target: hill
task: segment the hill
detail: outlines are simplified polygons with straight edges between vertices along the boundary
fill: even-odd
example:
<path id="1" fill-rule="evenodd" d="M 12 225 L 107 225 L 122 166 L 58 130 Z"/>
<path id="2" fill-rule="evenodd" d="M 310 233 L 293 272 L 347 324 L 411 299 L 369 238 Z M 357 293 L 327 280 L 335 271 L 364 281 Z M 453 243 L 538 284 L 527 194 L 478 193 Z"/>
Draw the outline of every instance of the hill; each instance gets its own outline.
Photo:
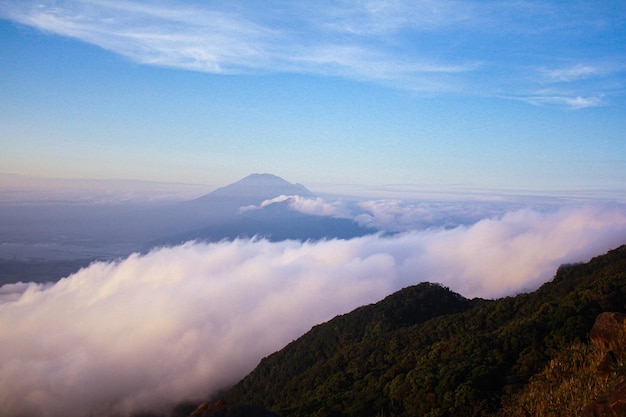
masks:
<path id="1" fill-rule="evenodd" d="M 254 371 L 222 396 L 226 403 L 242 403 L 263 406 L 283 416 L 465 416 L 498 415 L 504 403 L 510 403 L 549 362 L 578 344 L 585 344 L 597 314 L 606 311 L 623 312 L 626 306 L 626 245 L 592 260 L 586 264 L 562 266 L 553 279 L 534 292 L 496 300 L 466 299 L 436 284 L 422 284 L 405 289 L 376 304 L 363 307 L 318 326 L 280 351 L 262 360 Z"/>

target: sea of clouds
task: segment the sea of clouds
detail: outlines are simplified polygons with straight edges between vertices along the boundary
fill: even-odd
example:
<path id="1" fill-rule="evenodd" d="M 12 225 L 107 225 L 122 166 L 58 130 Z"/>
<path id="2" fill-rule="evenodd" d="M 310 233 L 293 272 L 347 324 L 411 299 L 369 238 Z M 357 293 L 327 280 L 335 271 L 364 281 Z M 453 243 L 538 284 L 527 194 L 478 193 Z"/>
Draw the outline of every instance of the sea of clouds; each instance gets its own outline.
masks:
<path id="1" fill-rule="evenodd" d="M 456 201 L 416 200 L 409 200 L 384 198 L 372 200 L 352 200 L 315 197 L 306 197 L 295 195 L 281 195 L 274 198 L 266 200 L 260 204 L 241 207 L 239 212 L 246 212 L 263 209 L 274 204 L 284 204 L 288 209 L 308 215 L 349 219 L 365 227 L 380 231 L 384 233 L 395 233 L 412 230 L 431 228 L 448 228 L 466 224 L 470 224 L 487 217 L 493 217 L 515 209 L 529 206 L 529 202 L 522 200 L 518 202 L 507 200 L 499 202 L 489 201 L 476 201 L 472 202 L 465 200 Z M 544 210 L 560 206 L 564 203 L 558 200 L 552 201 L 544 199 L 534 207 Z"/>
<path id="2" fill-rule="evenodd" d="M 393 234 L 380 234 L 345 240 L 272 242 L 255 239 L 210 243 L 190 242 L 174 247 L 157 248 L 146 254 L 135 254 L 113 263 L 97 262 L 53 284 L 15 283 L 0 288 L 0 416 L 79 416 L 128 415 L 140 411 L 162 411 L 182 400 L 204 398 L 234 383 L 253 369 L 262 357 L 274 352 L 319 323 L 364 304 L 375 302 L 403 287 L 425 281 L 438 282 L 467 297 L 493 298 L 535 289 L 553 276 L 559 264 L 586 261 L 626 242 L 626 208 L 618 204 L 567 207 L 556 210 L 519 210 L 452 228 L 432 228 Z"/>

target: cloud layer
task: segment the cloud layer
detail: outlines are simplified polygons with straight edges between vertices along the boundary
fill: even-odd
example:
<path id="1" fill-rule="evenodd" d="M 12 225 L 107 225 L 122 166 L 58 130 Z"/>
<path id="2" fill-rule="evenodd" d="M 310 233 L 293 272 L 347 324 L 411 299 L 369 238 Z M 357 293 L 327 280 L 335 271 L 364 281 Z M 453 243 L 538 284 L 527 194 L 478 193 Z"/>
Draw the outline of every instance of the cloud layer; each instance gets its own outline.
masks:
<path id="1" fill-rule="evenodd" d="M 466 296 L 496 297 L 536 288 L 551 277 L 561 263 L 582 261 L 626 242 L 626 207 L 613 205 L 580 207 L 548 212 L 522 210 L 452 229 L 409 232 L 392 237 L 370 236 L 356 239 L 312 242 L 248 240 L 210 244 L 190 243 L 130 257 L 115 263 L 96 263 L 52 285 L 16 284 L 0 287 L 0 416 L 46 416 L 123 415 L 142 410 L 161 410 L 185 398 L 206 396 L 237 381 L 254 367 L 262 357 L 278 349 L 307 331 L 311 326 L 367 303 L 374 302 L 405 286 L 425 281 L 439 282 Z"/>
<path id="2" fill-rule="evenodd" d="M 357 200 L 313 198 L 294 195 L 282 195 L 277 197 L 263 201 L 261 204 L 241 207 L 239 211 L 261 210 L 273 204 L 283 204 L 290 209 L 307 215 L 322 216 L 350 219 L 363 226 L 387 233 L 394 233 L 431 228 L 448 228 L 471 224 L 481 219 L 502 214 L 515 208 L 519 209 L 523 205 L 513 199 L 498 202 L 488 201 L 431 201 L 427 200 L 413 201 L 394 199 Z M 540 202 L 543 207 L 555 207 L 559 200 L 550 201 L 546 199 Z"/>
<path id="3" fill-rule="evenodd" d="M 273 0 L 258 7 L 249 3 L 215 1 L 208 3 L 169 0 L 150 4 L 133 0 L 118 2 L 68 0 L 60 2 L 23 0 L 19 2 L 0 1 L 0 16 L 51 33 L 78 39 L 125 56 L 139 63 L 215 73 L 266 72 L 286 72 L 338 76 L 381 83 L 422 93 L 458 92 L 487 94 L 524 100 L 536 104 L 558 104 L 577 108 L 602 105 L 604 95 L 620 91 L 623 56 L 614 46 L 619 44 L 621 22 L 616 20 L 622 14 L 611 6 L 564 5 L 557 2 L 463 2 L 452 0 L 429 1 L 356 2 L 334 1 L 311 5 Z M 602 39 L 615 39 L 612 44 Z"/>

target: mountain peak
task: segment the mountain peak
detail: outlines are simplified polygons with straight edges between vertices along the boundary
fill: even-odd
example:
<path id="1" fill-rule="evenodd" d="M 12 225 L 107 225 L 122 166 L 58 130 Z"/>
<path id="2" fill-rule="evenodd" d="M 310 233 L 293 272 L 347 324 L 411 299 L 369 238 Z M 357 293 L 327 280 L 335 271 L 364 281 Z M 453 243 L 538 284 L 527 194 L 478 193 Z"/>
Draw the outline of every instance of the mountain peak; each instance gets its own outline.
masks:
<path id="1" fill-rule="evenodd" d="M 314 197 L 314 194 L 301 184 L 293 184 L 273 174 L 261 173 L 254 173 L 236 182 L 217 189 L 212 192 L 197 199 L 196 201 L 207 201 L 228 199 L 243 205 L 248 204 L 260 204 L 262 201 L 274 198 L 281 195 L 297 195 L 305 197 Z"/>
<path id="2" fill-rule="evenodd" d="M 243 184 L 252 184 L 257 185 L 262 184 L 275 186 L 278 185 L 295 185 L 290 183 L 282 178 L 273 174 L 265 173 L 253 173 L 230 185 Z"/>

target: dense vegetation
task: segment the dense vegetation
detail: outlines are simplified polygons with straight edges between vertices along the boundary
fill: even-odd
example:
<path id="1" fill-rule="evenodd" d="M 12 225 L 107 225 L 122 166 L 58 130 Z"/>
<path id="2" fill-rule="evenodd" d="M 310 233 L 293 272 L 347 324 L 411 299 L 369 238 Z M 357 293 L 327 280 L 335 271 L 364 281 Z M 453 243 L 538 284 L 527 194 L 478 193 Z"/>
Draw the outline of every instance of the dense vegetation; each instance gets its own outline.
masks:
<path id="1" fill-rule="evenodd" d="M 527 385 L 532 376 L 545 369 L 553 358 L 573 352 L 585 343 L 596 316 L 603 311 L 624 311 L 626 307 L 626 245 L 584 264 L 560 267 L 553 280 L 534 292 L 496 300 L 466 299 L 438 285 L 425 283 L 405 289 L 376 304 L 363 307 L 318 326 L 280 351 L 264 359 L 254 371 L 223 396 L 227 402 L 262 405 L 284 416 L 465 416 L 496 415 L 502 411 L 503 404 L 516 404 L 517 398 L 528 390 Z"/>

